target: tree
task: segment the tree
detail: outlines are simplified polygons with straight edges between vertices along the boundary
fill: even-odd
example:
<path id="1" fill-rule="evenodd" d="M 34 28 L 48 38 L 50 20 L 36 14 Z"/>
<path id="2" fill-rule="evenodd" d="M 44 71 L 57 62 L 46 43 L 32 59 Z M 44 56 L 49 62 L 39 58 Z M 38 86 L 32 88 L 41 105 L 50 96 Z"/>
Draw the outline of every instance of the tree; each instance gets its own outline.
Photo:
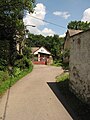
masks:
<path id="1" fill-rule="evenodd" d="M 64 38 L 61 38 L 57 35 L 52 36 L 54 37 L 50 36 L 45 37 L 41 35 L 37 35 L 29 34 L 29 38 L 27 39 L 26 40 L 26 46 L 29 47 L 39 47 L 43 46 L 51 52 L 54 59 L 54 60 L 58 60 L 62 59 L 62 54 L 61 54 L 63 46 L 64 40 Z"/>
<path id="2" fill-rule="evenodd" d="M 50 49 L 51 47 L 51 52 L 53 56 L 54 59 L 57 60 L 61 59 L 61 51 L 62 47 L 61 40 L 58 35 L 54 35 L 54 37 L 53 37 L 51 42 L 51 46 Z"/>
<path id="3" fill-rule="evenodd" d="M 18 40 L 22 40 L 22 38 L 24 31 L 24 27 L 22 19 L 23 17 L 23 12 L 25 9 L 31 12 L 33 11 L 34 3 L 35 5 L 35 0 L 0 0 L 0 54 L 3 54 L 1 55 L 0 56 L 0 60 L 2 59 L 6 61 L 7 61 L 7 65 L 9 65 L 9 64 L 13 66 L 15 60 L 17 55 L 16 47 L 17 39 L 17 35 L 18 35 L 20 39 Z"/>
<path id="4" fill-rule="evenodd" d="M 72 21 L 69 23 L 68 24 L 67 28 L 70 29 L 81 30 L 85 30 L 90 29 L 90 22 L 85 21 L 87 22 L 79 21 Z"/>

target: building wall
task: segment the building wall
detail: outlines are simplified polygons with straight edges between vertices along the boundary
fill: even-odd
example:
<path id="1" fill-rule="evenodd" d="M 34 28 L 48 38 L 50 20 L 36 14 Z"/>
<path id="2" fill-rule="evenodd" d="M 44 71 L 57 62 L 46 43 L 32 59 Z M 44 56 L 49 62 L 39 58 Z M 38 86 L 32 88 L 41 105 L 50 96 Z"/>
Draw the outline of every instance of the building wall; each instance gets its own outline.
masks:
<path id="1" fill-rule="evenodd" d="M 71 49 L 70 48 L 70 37 L 68 33 L 66 40 L 65 39 L 64 50 L 68 49 L 67 50 Z"/>
<path id="2" fill-rule="evenodd" d="M 70 49 L 70 35 L 68 34 L 67 33 L 66 38 L 64 45 L 64 48 L 63 52 L 71 50 Z M 66 63 L 70 62 L 69 61 L 69 56 L 65 56 L 64 54 L 63 58 L 63 62 Z"/>
<path id="3" fill-rule="evenodd" d="M 69 44 L 71 44 L 70 55 L 70 80 L 69 87 L 70 85 L 70 90 L 76 94 L 81 100 L 89 104 L 90 104 L 90 30 L 88 30 L 88 31 L 80 33 L 71 37 L 70 39 L 71 43 Z"/>

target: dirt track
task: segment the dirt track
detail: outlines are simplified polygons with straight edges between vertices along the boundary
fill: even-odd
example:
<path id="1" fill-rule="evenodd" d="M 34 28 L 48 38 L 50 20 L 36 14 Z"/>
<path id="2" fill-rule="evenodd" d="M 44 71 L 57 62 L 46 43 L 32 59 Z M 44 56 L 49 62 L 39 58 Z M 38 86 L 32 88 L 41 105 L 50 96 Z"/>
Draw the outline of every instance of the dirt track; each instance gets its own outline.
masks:
<path id="1" fill-rule="evenodd" d="M 56 76 L 63 72 L 61 68 L 59 67 L 48 66 L 40 65 L 35 65 L 34 68 L 33 72 L 29 74 L 16 83 L 11 89 L 10 92 L 9 100 L 8 104 L 6 117 L 5 120 L 72 120 L 71 116 L 69 114 L 58 99 L 53 92 L 50 87 L 50 85 L 54 85 L 55 79 Z M 4 116 L 3 115 L 5 102 L 6 100 L 6 93 L 1 100 L 0 103 L 0 117 Z"/>

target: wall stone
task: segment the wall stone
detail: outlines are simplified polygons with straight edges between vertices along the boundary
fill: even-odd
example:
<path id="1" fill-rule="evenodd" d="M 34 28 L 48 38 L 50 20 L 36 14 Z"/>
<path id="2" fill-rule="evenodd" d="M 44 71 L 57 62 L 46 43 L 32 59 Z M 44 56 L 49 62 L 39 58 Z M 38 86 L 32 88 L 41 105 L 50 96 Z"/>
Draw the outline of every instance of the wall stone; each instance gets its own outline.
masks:
<path id="1" fill-rule="evenodd" d="M 70 40 L 71 44 L 70 42 L 71 49 L 70 47 L 70 64 L 69 62 L 70 70 L 70 84 L 69 82 L 70 90 L 75 94 L 83 101 L 89 104 L 90 104 L 90 30 L 87 30 L 87 31 L 80 33 L 71 37 Z"/>

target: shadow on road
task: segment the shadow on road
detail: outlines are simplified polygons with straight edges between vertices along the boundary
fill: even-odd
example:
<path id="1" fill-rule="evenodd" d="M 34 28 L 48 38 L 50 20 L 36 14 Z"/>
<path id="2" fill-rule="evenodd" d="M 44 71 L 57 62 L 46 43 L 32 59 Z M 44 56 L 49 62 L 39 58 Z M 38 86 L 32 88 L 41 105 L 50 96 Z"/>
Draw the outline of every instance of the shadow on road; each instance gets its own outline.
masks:
<path id="1" fill-rule="evenodd" d="M 62 82 L 58 82 L 60 83 L 54 82 L 47 82 L 47 83 L 52 90 L 59 100 L 63 105 L 65 108 L 69 113 L 73 119 L 74 120 L 89 120 L 90 118 L 90 110 L 87 105 L 83 103 L 77 98 L 76 98 L 74 94 L 69 91 L 68 81 L 64 81 Z"/>

